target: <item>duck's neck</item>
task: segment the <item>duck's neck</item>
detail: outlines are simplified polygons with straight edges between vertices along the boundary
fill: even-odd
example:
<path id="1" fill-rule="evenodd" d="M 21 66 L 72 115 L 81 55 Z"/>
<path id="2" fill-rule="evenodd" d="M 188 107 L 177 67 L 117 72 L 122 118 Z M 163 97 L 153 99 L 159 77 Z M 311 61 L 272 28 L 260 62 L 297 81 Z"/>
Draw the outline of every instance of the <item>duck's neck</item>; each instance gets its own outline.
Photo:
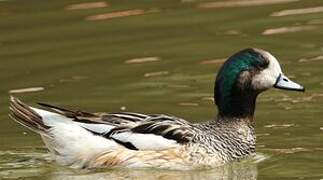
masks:
<path id="1" fill-rule="evenodd" d="M 218 113 L 219 119 L 231 120 L 240 119 L 244 119 L 247 121 L 253 122 L 255 108 L 256 100 L 258 94 L 257 92 L 249 91 L 237 91 L 231 93 L 230 96 L 224 97 L 221 96 L 221 93 L 216 93 L 215 96 L 215 101 L 218 107 Z"/>

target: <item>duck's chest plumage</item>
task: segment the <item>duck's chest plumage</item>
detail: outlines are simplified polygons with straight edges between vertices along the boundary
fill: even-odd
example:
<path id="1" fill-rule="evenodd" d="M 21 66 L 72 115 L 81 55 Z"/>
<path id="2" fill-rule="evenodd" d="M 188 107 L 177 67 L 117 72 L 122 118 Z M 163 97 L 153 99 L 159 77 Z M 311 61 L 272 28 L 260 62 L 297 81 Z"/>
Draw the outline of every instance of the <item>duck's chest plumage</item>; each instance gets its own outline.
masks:
<path id="1" fill-rule="evenodd" d="M 219 164 L 219 162 L 225 162 L 233 160 L 241 159 L 255 152 L 255 143 L 256 139 L 253 126 L 239 123 L 226 124 L 224 129 L 223 124 L 211 122 L 212 123 L 200 124 L 195 127 L 200 132 L 195 134 L 197 135 L 192 139 L 192 142 L 185 145 L 186 149 L 189 153 L 192 161 L 196 161 L 198 162 L 202 160 L 207 164 L 211 164 L 217 162 L 214 164 Z"/>

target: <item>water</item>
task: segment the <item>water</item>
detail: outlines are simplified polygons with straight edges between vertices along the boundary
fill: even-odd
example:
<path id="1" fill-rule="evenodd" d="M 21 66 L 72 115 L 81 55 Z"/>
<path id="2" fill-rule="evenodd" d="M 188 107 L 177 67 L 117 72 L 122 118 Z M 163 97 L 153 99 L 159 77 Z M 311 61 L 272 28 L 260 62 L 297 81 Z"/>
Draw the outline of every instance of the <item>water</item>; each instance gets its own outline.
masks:
<path id="1" fill-rule="evenodd" d="M 21 0 L 0 1 L 0 85 L 0 177 L 4 179 L 87 179 L 91 178 L 102 179 L 233 179 L 323 179 L 323 124 L 322 120 L 323 90 L 323 40 L 323 16 L 321 0 L 283 0 L 279 1 L 255 0 L 244 3 L 209 3 L 205 1 L 184 0 L 180 1 L 97 1 L 97 3 L 83 4 L 89 2 L 78 0 L 65 1 Z M 223 59 L 235 52 L 246 47 L 259 47 L 269 51 L 279 58 L 285 72 L 294 80 L 304 85 L 307 89 L 306 93 L 301 93 L 272 90 L 261 95 L 258 99 L 256 114 L 257 129 L 257 157 L 240 162 L 232 163 L 214 170 L 179 171 L 151 170 L 76 170 L 59 166 L 52 162 L 39 137 L 8 118 L 8 91 L 27 88 L 33 88 L 15 95 L 31 104 L 40 101 L 68 107 L 84 109 L 90 111 L 105 111 L 114 112 L 124 110 L 151 113 L 161 113 L 172 114 L 196 122 L 214 118 L 216 111 L 212 103 L 214 77 Z"/>

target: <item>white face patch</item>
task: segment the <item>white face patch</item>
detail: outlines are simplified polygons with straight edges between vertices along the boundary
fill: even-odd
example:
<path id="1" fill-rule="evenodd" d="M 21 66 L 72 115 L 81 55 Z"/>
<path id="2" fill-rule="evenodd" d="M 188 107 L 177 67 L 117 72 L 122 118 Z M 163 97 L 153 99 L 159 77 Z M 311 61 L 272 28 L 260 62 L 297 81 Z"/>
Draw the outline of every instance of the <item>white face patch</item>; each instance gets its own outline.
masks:
<path id="1" fill-rule="evenodd" d="M 262 54 L 265 58 L 269 60 L 269 64 L 267 68 L 263 70 L 259 73 L 254 76 L 252 80 L 252 85 L 254 89 L 259 90 L 265 90 L 270 88 L 273 87 L 276 82 L 277 79 L 282 72 L 280 65 L 276 58 L 268 52 L 267 52 L 263 50 L 257 49 L 255 50 Z"/>

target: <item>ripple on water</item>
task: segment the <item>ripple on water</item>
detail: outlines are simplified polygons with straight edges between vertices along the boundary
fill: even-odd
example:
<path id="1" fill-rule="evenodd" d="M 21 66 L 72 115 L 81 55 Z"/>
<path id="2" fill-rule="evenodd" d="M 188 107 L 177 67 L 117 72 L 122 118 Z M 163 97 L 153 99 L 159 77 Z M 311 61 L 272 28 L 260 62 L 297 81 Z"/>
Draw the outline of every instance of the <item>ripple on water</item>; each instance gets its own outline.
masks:
<path id="1" fill-rule="evenodd" d="M 292 148 L 283 148 L 285 149 L 281 148 L 280 149 L 278 148 L 264 148 L 264 150 L 274 152 L 285 154 L 291 154 L 301 152 L 308 152 L 313 150 L 311 150 L 306 148 L 300 147 L 294 147 Z"/>
<path id="2" fill-rule="evenodd" d="M 45 172 L 47 167 L 48 167 L 50 160 L 50 156 L 48 153 L 40 152 L 29 152 L 7 151 L 0 151 L 0 177 L 3 178 L 15 179 L 22 178 L 32 177 L 36 177 Z"/>
<path id="3" fill-rule="evenodd" d="M 167 71 L 158 71 L 156 72 L 149 72 L 144 74 L 144 77 L 148 77 L 163 76 L 167 75 L 170 73 Z"/>
<path id="4" fill-rule="evenodd" d="M 266 125 L 263 127 L 268 128 L 287 128 L 295 126 L 295 124 L 269 124 L 271 125 Z"/>
<path id="5" fill-rule="evenodd" d="M 48 153 L 36 152 L 0 151 L 0 177 L 10 179 L 47 177 L 45 179 L 62 180 L 66 179 L 70 180 L 77 179 L 132 179 L 170 179 L 174 180 L 191 179 L 240 179 L 257 180 L 257 164 L 269 158 L 266 154 L 258 153 L 254 156 L 238 162 L 230 163 L 224 166 L 218 167 L 213 169 L 205 170 L 178 171 L 172 170 L 148 169 L 107 169 L 85 170 L 74 169 L 58 166 L 50 163 L 50 157 Z"/>
<path id="6" fill-rule="evenodd" d="M 199 63 L 202 64 L 207 64 L 205 65 L 212 64 L 223 64 L 225 62 L 226 58 L 218 58 L 220 59 L 216 59 L 204 60 Z"/>
<path id="7" fill-rule="evenodd" d="M 318 25 L 322 25 L 323 23 L 323 19 L 314 19 L 309 21 L 308 20 L 308 24 Z"/>
<path id="8" fill-rule="evenodd" d="M 297 26 L 283 27 L 268 29 L 267 29 L 261 34 L 266 35 L 280 34 L 285 33 L 290 33 L 302 31 L 312 30 L 317 28 L 316 26 L 308 25 L 304 26 Z"/>
<path id="9" fill-rule="evenodd" d="M 48 153 L 38 152 L 26 152 L 8 151 L 0 151 L 0 169 L 14 169 L 19 168 L 34 167 L 38 167 L 49 161 L 50 161 L 50 156 Z"/>
<path id="10" fill-rule="evenodd" d="M 177 104 L 180 106 L 199 106 L 199 104 L 198 103 L 190 102 L 182 102 Z"/>
<path id="11" fill-rule="evenodd" d="M 63 78 L 65 79 L 61 79 L 58 81 L 62 83 L 67 82 L 80 82 L 80 81 L 88 79 L 90 77 L 84 76 L 71 76 L 73 77 Z"/>
<path id="12" fill-rule="evenodd" d="M 272 97 L 265 97 L 261 98 L 259 102 L 268 102 L 283 103 L 285 102 L 294 104 L 307 102 L 311 102 L 317 100 L 319 98 L 323 97 L 323 94 L 321 93 L 313 93 L 306 96 L 291 97 L 286 95 L 281 95 L 283 96 L 274 98 Z"/>
<path id="13" fill-rule="evenodd" d="M 11 94 L 25 93 L 30 92 L 36 92 L 45 90 L 45 88 L 43 87 L 30 87 L 28 88 L 15 89 L 9 90 L 10 95 Z"/>
<path id="14" fill-rule="evenodd" d="M 79 179 L 83 180 L 88 179 L 98 179 L 102 180 L 107 179 L 132 179 L 149 180 L 153 179 L 166 180 L 170 179 L 175 180 L 198 179 L 216 179 L 227 180 L 231 179 L 248 180 L 257 180 L 257 163 L 263 160 L 263 156 L 257 156 L 255 159 L 247 160 L 240 162 L 231 163 L 223 166 L 208 170 L 193 170 L 187 171 L 152 169 L 123 169 L 103 170 L 88 172 L 86 173 L 78 171 L 69 171 L 65 169 L 64 171 L 58 172 L 50 179 L 56 180 L 69 179 L 67 180 Z"/>
<path id="15" fill-rule="evenodd" d="M 198 7 L 203 8 L 220 8 L 237 7 L 241 7 L 256 6 L 260 6 L 276 4 L 287 3 L 299 1 L 300 0 L 241 0 L 239 1 L 232 1 L 208 2 L 199 4 Z"/>
<path id="16" fill-rule="evenodd" d="M 323 6 L 318 6 L 316 7 L 303 8 L 297 9 L 293 9 L 283 10 L 276 12 L 272 13 L 271 16 L 283 16 L 296 15 L 305 14 L 314 13 L 318 13 L 323 12 Z"/>
<path id="17" fill-rule="evenodd" d="M 161 58 L 159 57 L 142 57 L 140 58 L 136 58 L 127 60 L 123 63 L 130 64 L 145 63 L 150 62 L 154 62 L 161 61 Z"/>
<path id="18" fill-rule="evenodd" d="M 301 63 L 309 62 L 318 61 L 322 61 L 323 59 L 323 55 L 319 56 L 318 56 L 310 58 L 302 58 L 297 61 Z"/>
<path id="19" fill-rule="evenodd" d="M 97 2 L 91 2 L 87 3 L 73 4 L 69 5 L 64 8 L 66 10 L 79 10 L 88 9 L 101 8 L 109 6 L 107 2 L 103 1 L 99 1 Z"/>
<path id="20" fill-rule="evenodd" d="M 93 15 L 86 17 L 86 20 L 90 21 L 103 20 L 107 20 L 115 18 L 126 17 L 132 16 L 145 15 L 153 13 L 161 12 L 159 11 L 161 10 L 154 8 L 150 9 L 133 9 L 129 10 L 121 11 L 106 13 L 101 14 Z"/>

